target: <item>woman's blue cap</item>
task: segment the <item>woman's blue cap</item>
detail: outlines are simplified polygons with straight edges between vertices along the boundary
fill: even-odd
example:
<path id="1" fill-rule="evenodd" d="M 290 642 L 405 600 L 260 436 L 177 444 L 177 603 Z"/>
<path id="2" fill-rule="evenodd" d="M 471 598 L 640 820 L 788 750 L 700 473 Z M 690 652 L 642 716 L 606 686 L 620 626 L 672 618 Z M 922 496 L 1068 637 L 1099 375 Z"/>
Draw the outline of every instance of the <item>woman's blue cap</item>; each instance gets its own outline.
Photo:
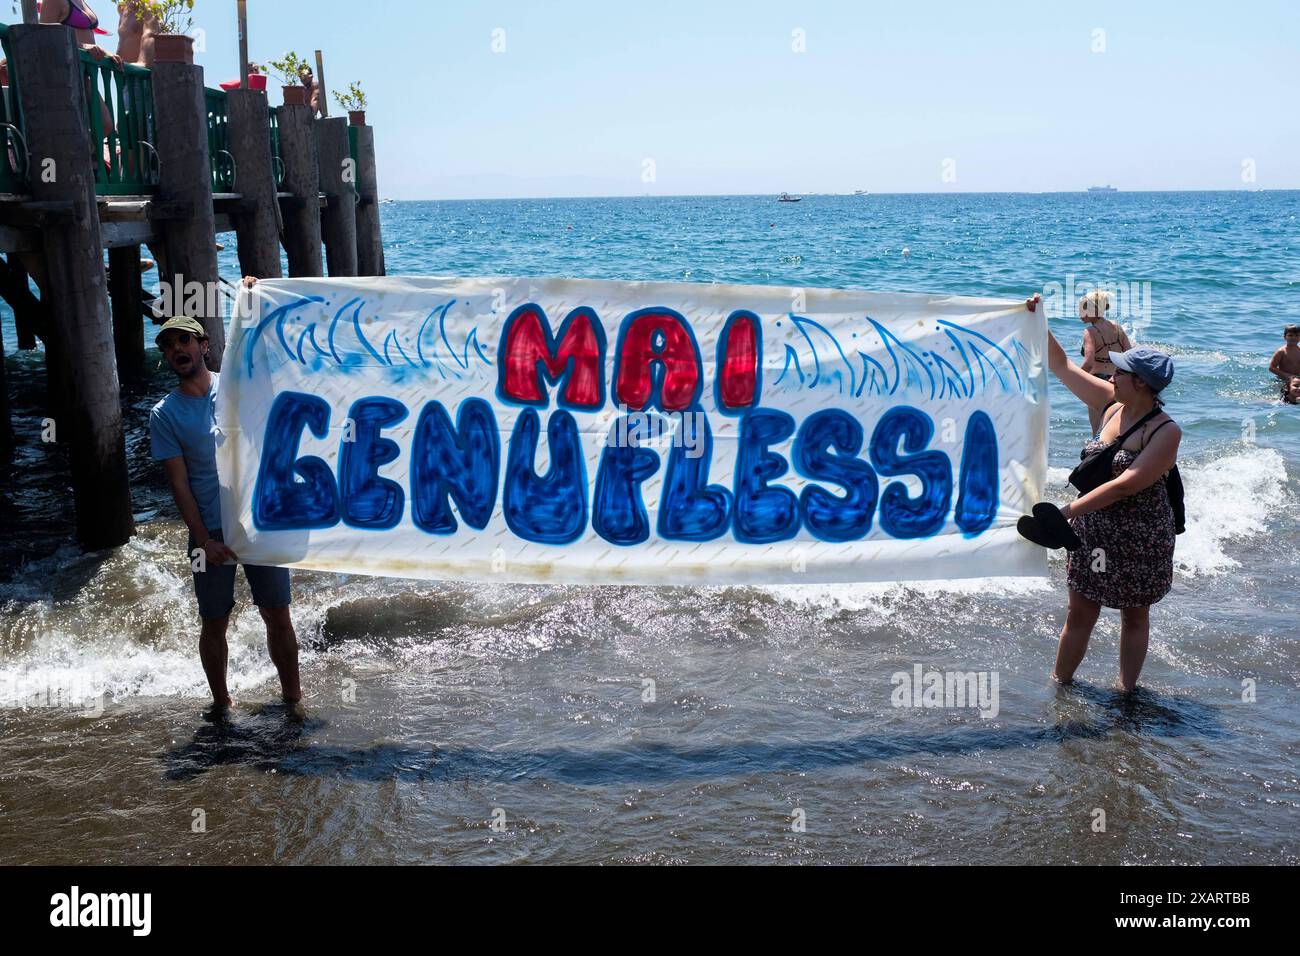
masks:
<path id="1" fill-rule="evenodd" d="M 1110 352 L 1109 358 L 1116 368 L 1130 373 L 1141 379 L 1154 391 L 1159 392 L 1169 385 L 1174 375 L 1174 365 L 1171 357 L 1165 353 L 1154 348 L 1139 346 L 1123 352 Z"/>

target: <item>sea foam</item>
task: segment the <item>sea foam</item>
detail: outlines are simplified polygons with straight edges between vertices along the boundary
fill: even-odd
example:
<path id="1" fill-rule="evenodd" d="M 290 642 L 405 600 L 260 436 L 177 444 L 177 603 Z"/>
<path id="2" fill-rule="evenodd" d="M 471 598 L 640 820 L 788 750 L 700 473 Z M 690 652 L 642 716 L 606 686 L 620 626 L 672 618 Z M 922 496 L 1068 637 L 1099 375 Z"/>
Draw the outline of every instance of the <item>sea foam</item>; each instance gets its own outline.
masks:
<path id="1" fill-rule="evenodd" d="M 1229 544 L 1242 545 L 1266 533 L 1269 516 L 1293 507 L 1294 502 L 1287 486 L 1286 460 L 1275 448 L 1238 444 L 1229 451 L 1205 462 L 1179 465 L 1186 491 L 1187 529 L 1177 540 L 1175 550 L 1175 567 L 1182 575 L 1193 576 L 1218 574 L 1240 566 L 1240 561 L 1228 553 Z"/>

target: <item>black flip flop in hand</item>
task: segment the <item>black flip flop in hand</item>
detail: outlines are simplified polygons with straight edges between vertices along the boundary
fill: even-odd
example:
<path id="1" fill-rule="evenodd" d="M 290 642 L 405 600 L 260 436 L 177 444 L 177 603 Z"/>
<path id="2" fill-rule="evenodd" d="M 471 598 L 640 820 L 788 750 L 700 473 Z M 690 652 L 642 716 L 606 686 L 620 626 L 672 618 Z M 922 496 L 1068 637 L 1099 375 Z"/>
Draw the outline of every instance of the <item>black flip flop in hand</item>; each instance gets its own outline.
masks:
<path id="1" fill-rule="evenodd" d="M 1082 546 L 1081 541 L 1057 506 L 1048 502 L 1041 502 L 1033 506 L 1033 516 L 1025 515 L 1018 520 L 1017 529 L 1021 536 L 1035 544 L 1050 549 L 1066 548 L 1071 551 Z"/>

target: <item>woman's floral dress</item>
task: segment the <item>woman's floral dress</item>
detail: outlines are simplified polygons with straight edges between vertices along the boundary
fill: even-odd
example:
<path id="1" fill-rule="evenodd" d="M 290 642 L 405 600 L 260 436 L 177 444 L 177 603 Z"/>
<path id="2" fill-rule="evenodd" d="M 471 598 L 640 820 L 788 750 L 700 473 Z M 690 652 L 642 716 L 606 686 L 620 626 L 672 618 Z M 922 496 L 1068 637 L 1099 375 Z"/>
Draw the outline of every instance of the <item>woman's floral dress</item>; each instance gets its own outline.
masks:
<path id="1" fill-rule="evenodd" d="M 1172 587 L 1175 534 L 1174 517 L 1163 476 L 1149 487 L 1128 498 L 1121 499 L 1098 511 L 1071 519 L 1070 524 L 1082 542 L 1082 547 L 1067 553 L 1067 579 L 1069 587 L 1103 606 L 1119 609 L 1152 605 L 1161 600 Z M 1116 478 L 1131 465 L 1139 453 L 1122 448 L 1115 454 L 1111 475 Z M 1081 459 L 1103 447 L 1106 443 L 1094 438 L 1084 445 Z"/>

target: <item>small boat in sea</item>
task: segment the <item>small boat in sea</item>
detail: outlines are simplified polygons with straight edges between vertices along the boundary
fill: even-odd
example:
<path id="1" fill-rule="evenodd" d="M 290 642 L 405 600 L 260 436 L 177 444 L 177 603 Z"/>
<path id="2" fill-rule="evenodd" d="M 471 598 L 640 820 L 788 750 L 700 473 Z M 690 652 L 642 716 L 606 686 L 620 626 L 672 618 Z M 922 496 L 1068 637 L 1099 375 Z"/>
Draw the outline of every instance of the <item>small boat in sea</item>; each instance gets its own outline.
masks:
<path id="1" fill-rule="evenodd" d="M 1117 188 L 1110 185 L 1103 186 L 1089 186 L 1086 191 L 1090 193 L 1114 193 L 1118 191 Z"/>
<path id="2" fill-rule="evenodd" d="M 854 190 L 853 195 L 856 196 L 861 196 L 868 195 L 868 190 L 857 189 L 859 190 Z"/>
<path id="3" fill-rule="evenodd" d="M 793 196 L 783 191 L 778 198 L 778 202 L 800 202 L 802 197 Z"/>

